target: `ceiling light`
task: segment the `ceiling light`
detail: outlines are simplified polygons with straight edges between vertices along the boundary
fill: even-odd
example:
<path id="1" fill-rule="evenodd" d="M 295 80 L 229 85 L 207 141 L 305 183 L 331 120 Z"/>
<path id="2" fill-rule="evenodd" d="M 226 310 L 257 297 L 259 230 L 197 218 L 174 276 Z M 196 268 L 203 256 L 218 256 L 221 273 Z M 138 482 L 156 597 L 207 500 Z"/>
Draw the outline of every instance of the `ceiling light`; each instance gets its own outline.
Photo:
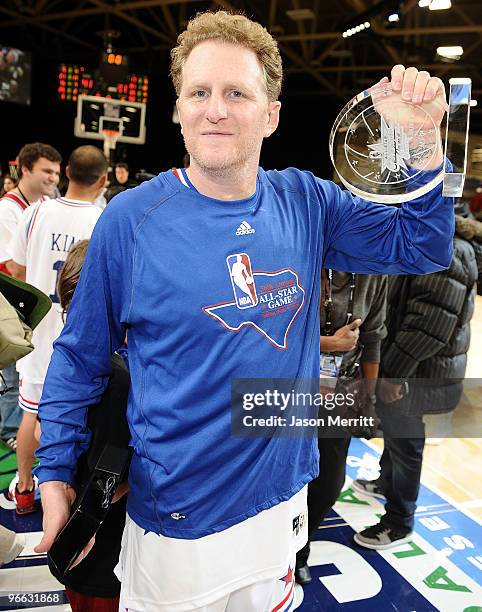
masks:
<path id="1" fill-rule="evenodd" d="M 388 16 L 388 21 L 394 23 L 399 21 L 399 16 L 397 13 L 393 13 Z"/>
<path id="2" fill-rule="evenodd" d="M 351 28 L 347 29 L 342 33 L 342 37 L 344 38 L 349 37 L 366 29 L 370 27 L 370 23 L 368 22 L 363 22 Z"/>
<path id="3" fill-rule="evenodd" d="M 451 7 L 451 0 L 431 0 L 429 7 L 429 10 L 443 10 L 450 9 Z"/>
<path id="4" fill-rule="evenodd" d="M 478 103 L 476 99 L 472 99 L 470 102 L 470 106 L 472 107 L 476 107 Z"/>
<path id="5" fill-rule="evenodd" d="M 441 46 L 437 48 L 437 53 L 439 56 L 451 59 L 457 59 L 461 57 L 463 53 L 463 47 L 459 46 Z"/>
<path id="6" fill-rule="evenodd" d="M 418 5 L 419 7 L 424 8 L 429 6 L 431 1 L 432 0 L 419 0 Z"/>

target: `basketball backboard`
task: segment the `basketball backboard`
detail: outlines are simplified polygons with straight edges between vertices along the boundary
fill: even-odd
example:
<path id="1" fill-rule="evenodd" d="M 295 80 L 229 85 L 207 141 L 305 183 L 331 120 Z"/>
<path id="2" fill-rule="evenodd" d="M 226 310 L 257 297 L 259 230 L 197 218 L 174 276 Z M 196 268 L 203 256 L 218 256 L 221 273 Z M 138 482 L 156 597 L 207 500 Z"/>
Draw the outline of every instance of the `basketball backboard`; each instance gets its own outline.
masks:
<path id="1" fill-rule="evenodd" d="M 99 140 L 105 140 L 104 130 L 120 132 L 116 142 L 135 144 L 144 144 L 146 135 L 145 122 L 146 103 L 130 102 L 96 96 L 79 95 L 77 103 L 77 113 L 74 126 L 74 133 L 76 137 Z"/>

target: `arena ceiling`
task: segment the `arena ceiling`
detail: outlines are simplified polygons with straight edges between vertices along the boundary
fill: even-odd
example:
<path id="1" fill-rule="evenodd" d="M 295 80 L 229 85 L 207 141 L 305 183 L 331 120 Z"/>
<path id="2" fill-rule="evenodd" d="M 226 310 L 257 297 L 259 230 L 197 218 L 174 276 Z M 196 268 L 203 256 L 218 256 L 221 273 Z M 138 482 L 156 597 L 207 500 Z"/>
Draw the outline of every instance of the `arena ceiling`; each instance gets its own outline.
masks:
<path id="1" fill-rule="evenodd" d="M 195 0 L 3 0 L 0 7 L 0 43 L 25 47 L 45 58 L 84 61 L 104 48 L 100 32 L 109 30 L 119 33 L 114 42 L 117 51 L 128 54 L 133 62 L 155 72 L 167 70 L 169 50 L 190 17 L 200 10 L 222 8 L 242 12 L 264 24 L 278 40 L 284 59 L 286 77 L 296 95 L 335 95 L 344 99 L 379 79 L 396 63 L 415 65 L 445 79 L 454 76 L 469 76 L 473 79 L 475 98 L 482 93 L 482 0 L 453 0 L 450 10 L 431 11 L 418 5 L 418 0 L 334 0 L 215 0 L 211 2 Z M 461 45 L 464 50 L 462 58 L 445 63 L 435 52 L 440 45 Z M 344 30 L 369 21 L 370 27 L 350 37 L 341 36 Z M 394 13 L 399 15 L 398 22 L 388 22 L 388 15 Z"/>

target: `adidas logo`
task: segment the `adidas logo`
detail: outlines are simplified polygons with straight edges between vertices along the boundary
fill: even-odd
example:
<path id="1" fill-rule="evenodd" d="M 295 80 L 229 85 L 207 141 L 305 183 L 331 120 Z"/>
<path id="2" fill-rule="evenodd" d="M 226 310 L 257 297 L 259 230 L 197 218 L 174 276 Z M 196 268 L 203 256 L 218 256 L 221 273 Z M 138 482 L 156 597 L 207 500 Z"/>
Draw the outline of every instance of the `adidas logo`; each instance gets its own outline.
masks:
<path id="1" fill-rule="evenodd" d="M 255 229 L 251 227 L 249 223 L 245 221 L 243 221 L 237 229 L 236 232 L 236 236 L 251 234 L 255 233 Z"/>

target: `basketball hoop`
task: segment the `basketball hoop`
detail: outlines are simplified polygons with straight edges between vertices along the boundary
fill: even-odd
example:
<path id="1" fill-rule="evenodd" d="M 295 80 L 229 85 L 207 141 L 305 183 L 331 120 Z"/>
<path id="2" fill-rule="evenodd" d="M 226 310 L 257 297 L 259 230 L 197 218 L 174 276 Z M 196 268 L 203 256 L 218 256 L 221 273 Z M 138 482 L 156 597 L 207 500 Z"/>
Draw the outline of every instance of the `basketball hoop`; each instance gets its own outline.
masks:
<path id="1" fill-rule="evenodd" d="M 77 101 L 77 112 L 74 124 L 74 133 L 76 137 L 103 141 L 105 144 L 103 148 L 108 154 L 112 153 L 116 143 L 135 144 L 139 145 L 145 143 L 146 133 L 145 117 L 147 104 L 143 103 L 80 94 Z"/>
<path id="2" fill-rule="evenodd" d="M 102 129 L 102 133 L 104 137 L 104 153 L 108 159 L 111 151 L 115 150 L 117 141 L 120 135 L 120 131 L 116 130 L 108 129 Z"/>
<path id="3" fill-rule="evenodd" d="M 8 162 L 9 169 L 9 173 L 15 180 L 19 180 L 18 162 L 17 160 L 13 160 Z"/>

